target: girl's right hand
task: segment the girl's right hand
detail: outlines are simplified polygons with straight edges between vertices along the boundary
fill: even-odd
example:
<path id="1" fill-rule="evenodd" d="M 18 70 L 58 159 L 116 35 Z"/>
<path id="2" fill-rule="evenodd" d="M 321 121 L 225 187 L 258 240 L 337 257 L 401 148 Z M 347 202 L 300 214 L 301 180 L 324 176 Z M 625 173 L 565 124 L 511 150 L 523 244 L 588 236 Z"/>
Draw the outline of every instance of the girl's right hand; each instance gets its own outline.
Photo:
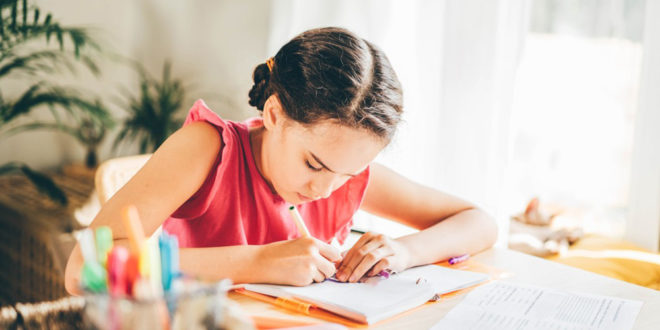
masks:
<path id="1" fill-rule="evenodd" d="M 256 265 L 260 271 L 264 272 L 265 278 L 265 282 L 276 284 L 281 284 L 299 286 L 305 286 L 315 282 L 321 282 L 335 274 L 336 271 L 335 264 L 340 262 L 342 259 L 341 253 L 335 248 L 317 239 L 309 237 L 302 237 L 297 239 L 277 242 L 264 245 L 257 257 L 257 261 Z"/>

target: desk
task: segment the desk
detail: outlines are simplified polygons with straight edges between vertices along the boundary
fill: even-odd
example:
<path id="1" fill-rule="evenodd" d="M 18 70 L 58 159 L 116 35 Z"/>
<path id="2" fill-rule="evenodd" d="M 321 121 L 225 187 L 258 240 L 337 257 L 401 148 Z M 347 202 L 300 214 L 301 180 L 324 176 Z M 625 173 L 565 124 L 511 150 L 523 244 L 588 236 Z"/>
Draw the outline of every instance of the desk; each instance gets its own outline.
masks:
<path id="1" fill-rule="evenodd" d="M 502 280 L 529 284 L 570 291 L 613 296 L 643 301 L 644 303 L 634 325 L 634 329 L 660 329 L 660 291 L 653 290 L 596 274 L 506 249 L 491 249 L 472 257 L 474 261 L 502 270 L 511 276 Z M 448 311 L 462 300 L 464 294 L 444 299 L 439 302 L 385 322 L 373 327 L 379 329 L 427 329 L 440 320 Z M 299 314 L 290 313 L 269 304 L 231 292 L 228 297 L 240 304 L 244 311 L 250 315 L 265 316 L 314 323 L 320 322 L 320 320 Z"/>

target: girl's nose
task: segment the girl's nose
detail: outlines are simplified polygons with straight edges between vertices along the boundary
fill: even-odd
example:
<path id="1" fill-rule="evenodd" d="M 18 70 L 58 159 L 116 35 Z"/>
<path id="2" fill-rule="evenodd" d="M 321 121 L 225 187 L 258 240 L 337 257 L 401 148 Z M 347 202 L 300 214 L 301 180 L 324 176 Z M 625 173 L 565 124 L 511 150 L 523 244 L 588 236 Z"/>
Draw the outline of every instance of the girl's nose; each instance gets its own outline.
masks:
<path id="1" fill-rule="evenodd" d="M 333 177 L 332 179 L 321 179 L 313 181 L 310 186 L 312 194 L 315 199 L 320 198 L 328 198 L 331 194 L 333 190 L 333 186 L 335 181 Z"/>
<path id="2" fill-rule="evenodd" d="M 314 199 L 324 198 L 328 198 L 332 192 L 332 185 L 326 185 L 325 187 L 321 188 L 317 186 L 312 187 L 312 191 Z"/>

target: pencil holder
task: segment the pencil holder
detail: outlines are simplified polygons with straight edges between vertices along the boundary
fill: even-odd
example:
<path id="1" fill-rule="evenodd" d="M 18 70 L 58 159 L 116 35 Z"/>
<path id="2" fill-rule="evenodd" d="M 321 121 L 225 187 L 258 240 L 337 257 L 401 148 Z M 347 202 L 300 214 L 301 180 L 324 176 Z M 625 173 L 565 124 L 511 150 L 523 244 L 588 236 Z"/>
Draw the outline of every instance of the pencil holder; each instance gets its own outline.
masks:
<path id="1" fill-rule="evenodd" d="M 116 297 L 106 294 L 87 294 L 85 298 L 84 323 L 87 329 L 106 329 L 110 330 L 127 329 L 225 329 L 226 292 L 232 283 L 228 280 L 224 280 L 213 284 L 204 284 L 196 281 L 188 282 L 158 297 L 143 299 L 138 299 L 123 297 Z"/>

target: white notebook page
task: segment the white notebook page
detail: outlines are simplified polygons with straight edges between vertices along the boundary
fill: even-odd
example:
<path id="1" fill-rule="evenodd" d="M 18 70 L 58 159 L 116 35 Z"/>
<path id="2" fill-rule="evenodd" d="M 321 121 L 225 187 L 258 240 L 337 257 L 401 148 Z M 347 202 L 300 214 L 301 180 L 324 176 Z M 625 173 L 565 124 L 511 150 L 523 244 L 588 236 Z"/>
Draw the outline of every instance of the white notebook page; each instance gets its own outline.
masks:
<path id="1" fill-rule="evenodd" d="M 435 295 L 453 291 L 468 286 L 476 284 L 487 279 L 488 275 L 480 273 L 456 270 L 433 265 L 428 265 L 407 270 L 399 274 L 392 275 L 389 279 L 371 278 L 364 283 L 340 283 L 329 281 L 314 284 L 304 287 L 253 284 L 245 285 L 246 290 L 258 292 L 273 296 L 280 296 L 293 297 L 310 302 L 325 309 L 361 322 L 372 323 L 418 306 L 432 299 Z"/>

